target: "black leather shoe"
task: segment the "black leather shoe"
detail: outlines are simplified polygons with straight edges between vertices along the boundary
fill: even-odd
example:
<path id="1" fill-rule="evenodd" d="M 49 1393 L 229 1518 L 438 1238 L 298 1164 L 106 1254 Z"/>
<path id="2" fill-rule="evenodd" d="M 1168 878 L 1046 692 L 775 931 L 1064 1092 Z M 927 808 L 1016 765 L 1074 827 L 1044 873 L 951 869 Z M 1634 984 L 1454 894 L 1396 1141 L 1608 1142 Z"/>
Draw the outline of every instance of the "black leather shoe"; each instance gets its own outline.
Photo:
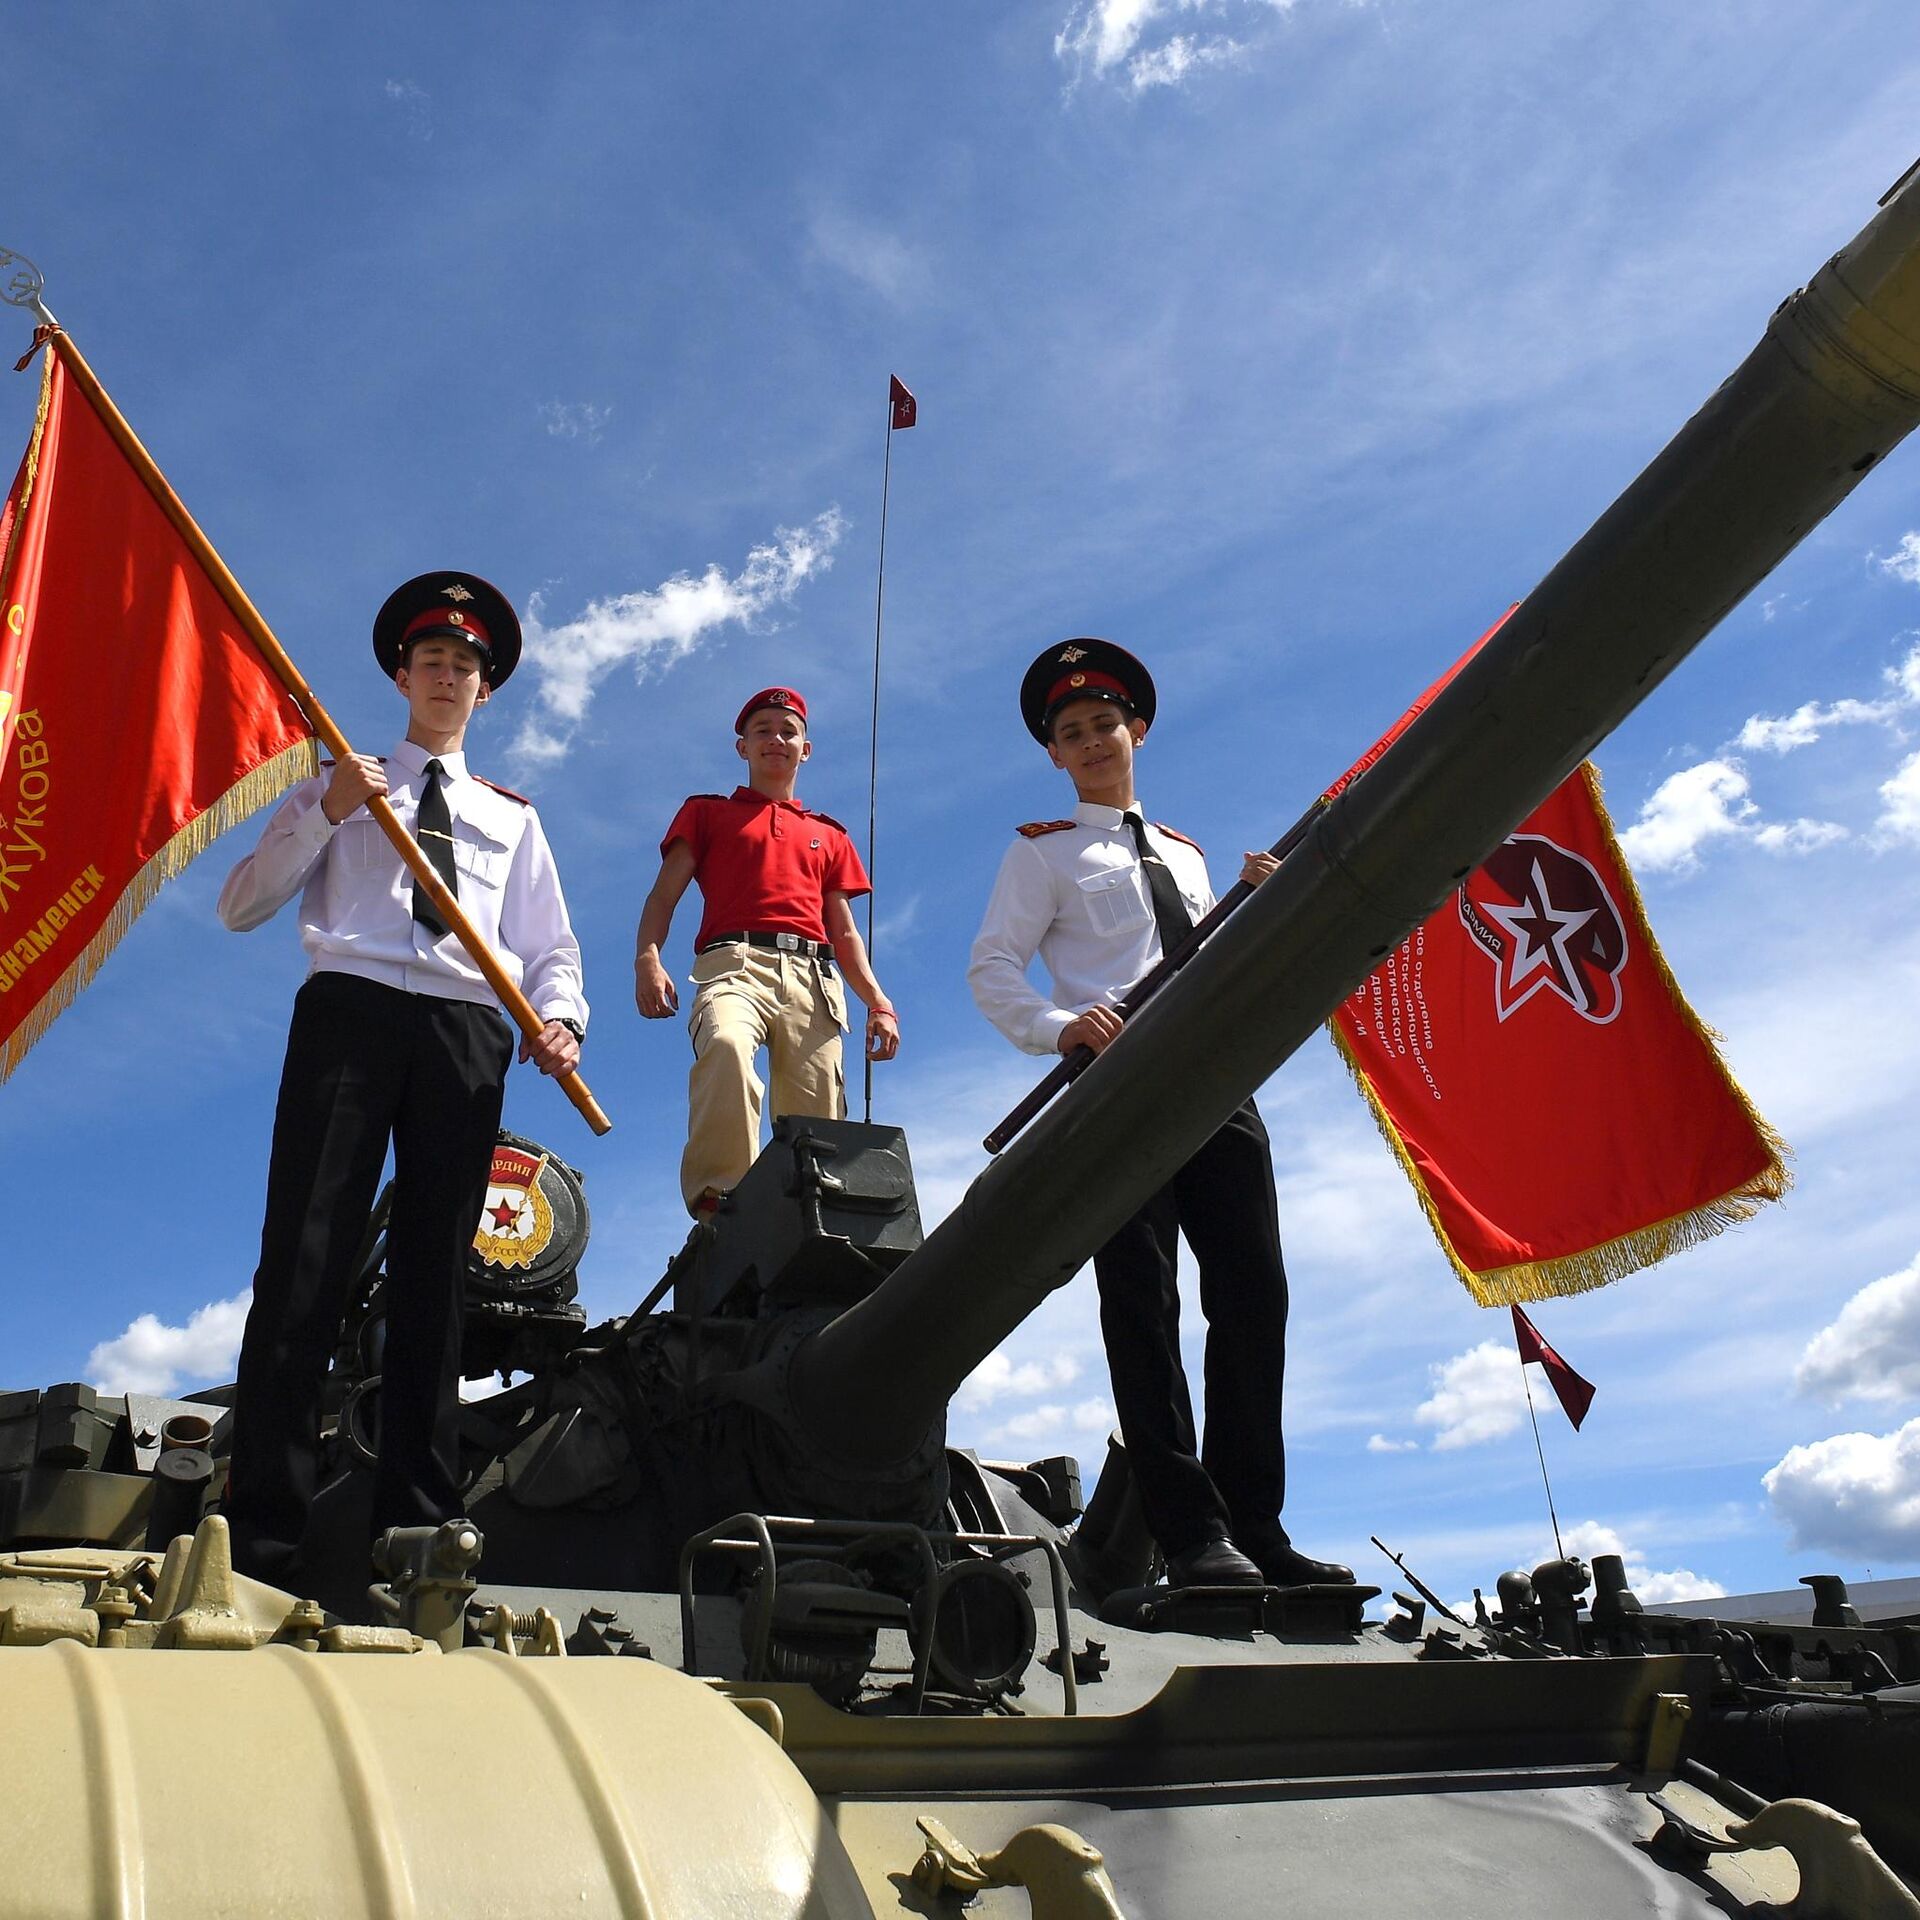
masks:
<path id="1" fill-rule="evenodd" d="M 1168 1559 L 1167 1582 L 1174 1587 L 1207 1586 L 1260 1586 L 1267 1583 L 1261 1569 L 1228 1539 L 1215 1537 Z"/>
<path id="2" fill-rule="evenodd" d="M 1289 1544 L 1278 1541 L 1249 1548 L 1260 1571 L 1269 1583 L 1283 1587 L 1329 1584 L 1353 1584 L 1354 1576 L 1350 1568 L 1340 1564 L 1314 1559 L 1300 1552 Z"/>

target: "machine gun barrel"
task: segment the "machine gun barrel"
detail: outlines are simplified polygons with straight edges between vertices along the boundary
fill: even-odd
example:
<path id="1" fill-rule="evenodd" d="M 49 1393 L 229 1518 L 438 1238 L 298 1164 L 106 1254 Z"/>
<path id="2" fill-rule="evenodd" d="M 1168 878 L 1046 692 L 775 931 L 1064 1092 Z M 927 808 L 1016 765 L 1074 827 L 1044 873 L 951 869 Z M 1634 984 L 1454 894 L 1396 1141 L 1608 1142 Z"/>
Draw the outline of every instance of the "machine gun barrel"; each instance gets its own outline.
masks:
<path id="1" fill-rule="evenodd" d="M 1083 1263 L 1573 769 L 1920 420 L 1920 166 L 1906 174 L 1860 234 L 1775 312 L 1759 344 L 1368 773 L 1319 814 L 1302 844 L 1127 1026 L 1074 1087 L 976 1179 L 952 1214 L 875 1292 L 814 1335 L 795 1353 L 788 1391 L 802 1433 L 836 1458 L 877 1464 L 902 1459 L 926 1434 L 965 1375 Z"/>

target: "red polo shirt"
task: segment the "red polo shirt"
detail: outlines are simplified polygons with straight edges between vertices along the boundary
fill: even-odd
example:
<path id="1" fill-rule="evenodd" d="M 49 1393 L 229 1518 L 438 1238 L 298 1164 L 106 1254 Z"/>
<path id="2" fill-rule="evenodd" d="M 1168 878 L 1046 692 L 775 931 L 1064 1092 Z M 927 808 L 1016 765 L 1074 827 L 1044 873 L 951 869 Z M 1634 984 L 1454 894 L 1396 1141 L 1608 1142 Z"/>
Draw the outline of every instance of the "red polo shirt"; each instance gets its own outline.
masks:
<path id="1" fill-rule="evenodd" d="M 851 839 L 837 821 L 792 802 L 775 801 L 743 785 L 729 795 L 693 795 L 682 804 L 660 845 L 663 857 L 675 841 L 685 841 L 695 858 L 695 875 L 706 904 L 695 948 L 726 932 L 792 933 L 804 938 L 825 941 L 824 902 L 826 892 L 838 890 L 852 896 L 870 893 L 871 885 Z"/>

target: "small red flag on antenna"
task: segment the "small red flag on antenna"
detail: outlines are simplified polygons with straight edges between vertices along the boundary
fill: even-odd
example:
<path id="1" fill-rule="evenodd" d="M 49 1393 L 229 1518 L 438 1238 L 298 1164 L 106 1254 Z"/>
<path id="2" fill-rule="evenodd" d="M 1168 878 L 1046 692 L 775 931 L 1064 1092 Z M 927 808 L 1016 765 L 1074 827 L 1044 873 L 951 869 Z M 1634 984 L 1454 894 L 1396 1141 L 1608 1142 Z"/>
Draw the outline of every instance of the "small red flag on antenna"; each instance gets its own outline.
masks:
<path id="1" fill-rule="evenodd" d="M 903 430 L 915 426 L 917 418 L 917 401 L 912 392 L 894 375 L 890 375 L 891 428 Z"/>
<path id="2" fill-rule="evenodd" d="M 1521 1308 L 1511 1304 L 1516 1341 L 1522 1365 L 1537 1361 L 1541 1365 L 1573 1428 L 1579 1429 L 1595 1395 L 1595 1388 L 1570 1367 L 1544 1339 Z"/>

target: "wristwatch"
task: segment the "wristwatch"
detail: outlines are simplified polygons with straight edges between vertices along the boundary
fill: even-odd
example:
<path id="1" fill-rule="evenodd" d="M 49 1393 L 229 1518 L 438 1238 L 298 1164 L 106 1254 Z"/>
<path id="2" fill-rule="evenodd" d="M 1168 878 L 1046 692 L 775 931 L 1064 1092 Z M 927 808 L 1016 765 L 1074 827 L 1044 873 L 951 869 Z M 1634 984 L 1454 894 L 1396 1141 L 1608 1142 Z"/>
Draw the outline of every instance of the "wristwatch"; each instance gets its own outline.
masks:
<path id="1" fill-rule="evenodd" d="M 572 1018 L 564 1016 L 554 1016 L 555 1022 L 569 1031 L 578 1043 L 583 1043 L 586 1030 L 584 1024 Z"/>

